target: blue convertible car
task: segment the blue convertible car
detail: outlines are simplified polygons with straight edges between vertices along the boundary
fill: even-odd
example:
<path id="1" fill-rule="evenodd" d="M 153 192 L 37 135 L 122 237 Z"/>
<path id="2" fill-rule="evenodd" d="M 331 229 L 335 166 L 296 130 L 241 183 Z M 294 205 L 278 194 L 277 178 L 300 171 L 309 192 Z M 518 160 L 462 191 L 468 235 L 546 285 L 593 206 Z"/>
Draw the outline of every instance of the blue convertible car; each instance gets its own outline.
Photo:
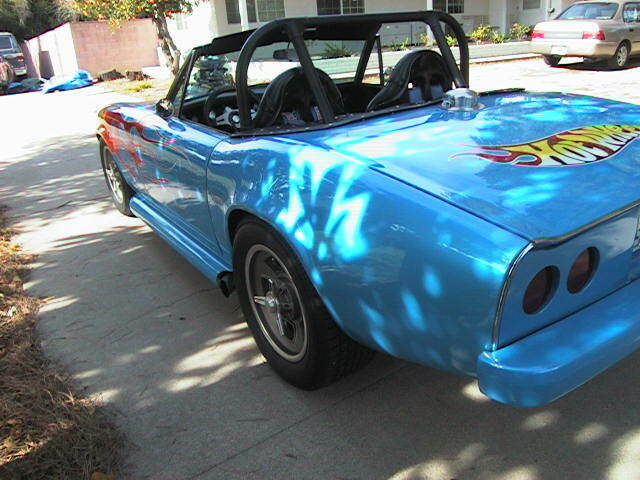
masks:
<path id="1" fill-rule="evenodd" d="M 468 88 L 469 55 L 464 33 L 453 17 L 437 12 L 280 19 L 251 31 L 218 38 L 192 52 L 164 100 L 155 105 L 116 104 L 101 111 L 99 133 L 103 169 L 116 206 L 122 213 L 139 217 L 228 294 L 235 290 L 260 351 L 280 376 L 300 388 L 313 389 L 329 384 L 367 362 L 376 350 L 419 363 L 478 378 L 481 390 L 496 401 L 522 406 L 542 405 L 566 394 L 635 350 L 640 344 L 640 107 L 586 96 L 507 90 L 477 93 Z M 424 26 L 437 47 L 400 52 L 381 48 L 380 30 L 402 21 Z M 447 44 L 445 32 L 459 38 L 458 61 Z"/>

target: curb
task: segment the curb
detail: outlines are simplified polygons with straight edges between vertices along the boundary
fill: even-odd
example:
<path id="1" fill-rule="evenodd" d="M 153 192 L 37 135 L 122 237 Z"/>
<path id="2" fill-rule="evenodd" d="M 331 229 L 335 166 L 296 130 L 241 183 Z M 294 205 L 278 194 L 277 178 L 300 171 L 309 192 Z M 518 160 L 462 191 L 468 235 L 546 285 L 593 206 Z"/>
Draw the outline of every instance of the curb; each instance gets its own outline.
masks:
<path id="1" fill-rule="evenodd" d="M 492 57 L 486 57 L 471 59 L 469 64 L 481 64 L 496 63 L 513 61 L 524 60 L 528 60 L 542 57 L 538 54 L 519 54 L 517 55 L 500 56 Z"/>

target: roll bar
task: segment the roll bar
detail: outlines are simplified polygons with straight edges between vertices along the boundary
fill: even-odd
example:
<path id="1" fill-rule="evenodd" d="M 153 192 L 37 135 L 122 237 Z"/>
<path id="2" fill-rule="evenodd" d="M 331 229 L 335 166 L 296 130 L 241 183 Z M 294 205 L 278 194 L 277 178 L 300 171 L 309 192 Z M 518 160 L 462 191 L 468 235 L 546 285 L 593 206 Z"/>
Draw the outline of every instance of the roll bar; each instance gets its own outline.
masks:
<path id="1" fill-rule="evenodd" d="M 243 45 L 236 68 L 236 86 L 241 130 L 246 131 L 253 128 L 249 103 L 248 71 L 250 62 L 256 49 L 260 46 L 267 45 L 276 41 L 287 40 L 293 44 L 303 69 L 316 98 L 324 123 L 332 123 L 335 119 L 335 115 L 304 42 L 305 32 L 309 38 L 319 38 L 319 34 L 313 30 L 325 27 L 345 28 L 362 32 L 369 45 L 375 41 L 375 36 L 382 24 L 406 22 L 423 22 L 430 27 L 442 56 L 452 76 L 455 85 L 459 88 L 469 88 L 469 48 L 464 31 L 459 23 L 449 14 L 436 11 L 423 11 L 419 12 L 323 16 L 317 17 L 298 17 L 278 19 L 264 25 L 253 32 Z M 458 42 L 460 53 L 460 69 L 446 40 L 441 21 L 452 29 Z M 365 64 L 362 58 L 358 70 Z M 372 48 L 367 48 L 369 56 Z"/>

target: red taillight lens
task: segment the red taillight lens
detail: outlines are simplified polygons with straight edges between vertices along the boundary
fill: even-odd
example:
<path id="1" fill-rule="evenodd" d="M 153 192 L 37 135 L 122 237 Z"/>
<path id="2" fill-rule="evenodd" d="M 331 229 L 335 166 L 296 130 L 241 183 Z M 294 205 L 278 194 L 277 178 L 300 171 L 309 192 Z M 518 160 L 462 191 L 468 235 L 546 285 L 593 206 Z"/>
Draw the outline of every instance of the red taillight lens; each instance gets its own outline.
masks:
<path id="1" fill-rule="evenodd" d="M 531 38 L 534 39 L 544 39 L 545 37 L 545 35 L 543 31 L 539 30 L 534 30 L 532 33 Z"/>
<path id="2" fill-rule="evenodd" d="M 583 290 L 593 276 L 597 267 L 599 255 L 597 249 L 593 247 L 590 247 L 579 254 L 571 267 L 567 281 L 567 288 L 570 293 L 575 294 Z"/>
<path id="3" fill-rule="evenodd" d="M 595 32 L 584 32 L 582 38 L 585 39 L 592 39 L 605 41 L 605 36 L 603 31 L 599 31 Z"/>
<path id="4" fill-rule="evenodd" d="M 558 273 L 557 267 L 547 266 L 536 274 L 528 286 L 523 299 L 523 309 L 526 314 L 534 314 L 540 311 L 548 302 L 554 292 L 557 283 Z"/>

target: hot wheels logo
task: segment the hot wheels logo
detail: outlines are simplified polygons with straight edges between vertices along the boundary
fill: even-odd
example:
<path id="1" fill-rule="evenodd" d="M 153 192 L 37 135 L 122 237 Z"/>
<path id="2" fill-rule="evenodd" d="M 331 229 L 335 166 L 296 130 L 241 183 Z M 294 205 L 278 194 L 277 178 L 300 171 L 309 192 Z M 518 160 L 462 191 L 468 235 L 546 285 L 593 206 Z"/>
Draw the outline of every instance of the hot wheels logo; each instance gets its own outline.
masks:
<path id="1" fill-rule="evenodd" d="M 479 151 L 460 154 L 454 157 L 474 155 L 498 163 L 522 166 L 546 166 L 544 167 L 579 165 L 597 162 L 610 158 L 640 136 L 640 125 L 597 125 L 566 131 L 537 141 L 515 145 L 499 146 L 478 146 Z"/>

